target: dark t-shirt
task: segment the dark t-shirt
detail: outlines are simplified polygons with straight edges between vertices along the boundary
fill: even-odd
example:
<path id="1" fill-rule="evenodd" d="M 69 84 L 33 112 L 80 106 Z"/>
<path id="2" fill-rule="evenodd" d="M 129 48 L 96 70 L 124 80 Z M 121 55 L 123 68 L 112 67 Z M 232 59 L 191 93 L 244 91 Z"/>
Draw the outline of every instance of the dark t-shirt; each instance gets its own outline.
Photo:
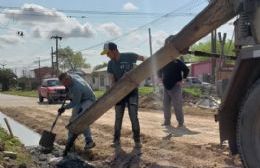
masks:
<path id="1" fill-rule="evenodd" d="M 107 72 L 113 74 L 116 82 L 117 81 L 124 75 L 124 74 L 132 69 L 137 60 L 138 55 L 134 53 L 120 53 L 120 57 L 119 60 L 110 60 L 108 63 L 108 67 Z"/>
<path id="2" fill-rule="evenodd" d="M 172 89 L 175 84 L 188 76 L 189 70 L 187 66 L 180 60 L 176 59 L 177 60 L 172 61 L 162 68 L 159 72 L 159 77 L 163 79 L 162 80 L 164 87 L 168 90 Z"/>

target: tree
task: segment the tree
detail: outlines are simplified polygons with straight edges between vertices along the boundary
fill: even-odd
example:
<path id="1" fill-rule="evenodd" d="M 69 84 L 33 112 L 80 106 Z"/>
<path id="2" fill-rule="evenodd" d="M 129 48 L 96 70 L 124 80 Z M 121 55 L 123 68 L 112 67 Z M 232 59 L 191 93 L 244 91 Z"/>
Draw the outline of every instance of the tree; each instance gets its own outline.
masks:
<path id="1" fill-rule="evenodd" d="M 15 85 L 17 80 L 17 76 L 15 75 L 11 69 L 0 69 L 0 82 L 2 85 L 2 91 L 8 91 L 10 87 Z"/>
<path id="2" fill-rule="evenodd" d="M 83 57 L 81 52 L 75 52 L 69 47 L 65 47 L 67 48 L 63 48 L 59 49 L 59 65 L 61 69 L 69 69 L 74 70 L 82 68 L 89 68 L 90 66 L 91 65 L 86 63 L 86 59 L 84 58 Z"/>
<path id="3" fill-rule="evenodd" d="M 202 51 L 206 52 L 211 53 L 211 42 L 209 41 L 205 42 L 201 42 L 192 46 L 191 49 L 193 51 Z M 231 40 L 227 40 L 227 41 L 224 47 L 224 51 L 225 55 L 235 55 L 234 48 L 234 42 Z M 197 62 L 204 61 L 210 59 L 210 57 L 201 57 L 190 55 L 184 56 L 185 62 Z M 220 50 L 221 46 L 219 40 L 217 43 L 217 53 L 221 53 Z"/>

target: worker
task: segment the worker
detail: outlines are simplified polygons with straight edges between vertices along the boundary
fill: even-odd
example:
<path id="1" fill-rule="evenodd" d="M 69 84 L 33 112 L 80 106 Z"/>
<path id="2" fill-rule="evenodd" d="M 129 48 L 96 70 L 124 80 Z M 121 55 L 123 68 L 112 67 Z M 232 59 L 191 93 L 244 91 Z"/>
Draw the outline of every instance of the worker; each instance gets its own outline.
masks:
<path id="1" fill-rule="evenodd" d="M 72 113 L 70 120 L 71 121 L 77 117 L 81 112 L 83 112 L 91 106 L 96 100 L 94 93 L 88 83 L 78 75 L 71 75 L 67 73 L 61 73 L 59 76 L 59 81 L 67 88 L 69 97 L 70 97 L 71 101 L 71 102 L 58 110 L 58 113 L 62 114 L 67 109 L 73 108 Z M 85 129 L 83 133 L 85 138 L 85 145 L 84 150 L 88 150 L 94 147 L 95 145 L 94 141 L 93 141 L 90 128 L 89 127 Z M 69 151 L 78 135 L 73 134 L 71 131 L 68 131 L 68 137 L 66 147 L 64 153 L 64 155 L 66 155 L 68 151 Z"/>
<path id="2" fill-rule="evenodd" d="M 184 120 L 183 107 L 182 87 L 183 79 L 187 77 L 189 73 L 189 68 L 179 59 L 175 59 L 169 63 L 161 69 L 160 69 L 158 74 L 159 78 L 161 78 L 164 88 L 163 103 L 164 121 L 162 125 L 166 126 L 170 126 L 171 124 L 171 104 L 173 105 L 175 113 L 176 118 L 178 122 L 178 126 L 179 128 L 184 126 Z M 168 37 L 165 42 L 165 45 L 170 45 L 170 40 L 172 37 L 171 35 L 169 39 Z"/>
<path id="3" fill-rule="evenodd" d="M 115 118 L 114 133 L 114 137 L 113 142 L 111 146 L 116 147 L 120 146 L 120 141 L 122 122 L 125 108 L 127 105 L 130 119 L 132 126 L 133 138 L 135 143 L 135 147 L 137 148 L 141 148 L 140 135 L 140 127 L 138 117 L 138 88 L 135 88 L 126 96 L 115 105 Z M 111 86 L 121 78 L 129 71 L 134 68 L 133 67 L 137 60 L 144 61 L 144 57 L 139 55 L 135 53 L 120 53 L 118 49 L 116 44 L 112 42 L 108 42 L 104 44 L 103 52 L 102 50 L 101 55 L 106 55 L 111 59 L 108 63 L 107 72 L 109 73 L 110 79 L 112 83 Z"/>

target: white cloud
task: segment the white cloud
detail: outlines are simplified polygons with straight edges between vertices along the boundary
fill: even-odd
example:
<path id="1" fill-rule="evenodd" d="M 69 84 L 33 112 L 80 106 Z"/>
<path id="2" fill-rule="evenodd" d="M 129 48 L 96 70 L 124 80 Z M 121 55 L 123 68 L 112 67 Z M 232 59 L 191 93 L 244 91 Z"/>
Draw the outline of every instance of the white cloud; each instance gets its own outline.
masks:
<path id="1" fill-rule="evenodd" d="M 7 18 L 17 20 L 21 22 L 37 23 L 42 22 L 46 23 L 55 22 L 63 22 L 66 17 L 63 13 L 59 12 L 54 9 L 51 9 L 45 8 L 39 5 L 33 4 L 25 4 L 18 10 L 9 10 L 11 9 L 5 10 L 3 12 Z"/>
<path id="2" fill-rule="evenodd" d="M 3 35 L 1 36 L 0 37 L 0 43 L 3 45 L 1 46 L 8 44 L 6 45 L 16 44 L 22 41 L 21 39 L 22 38 L 16 35 Z"/>
<path id="3" fill-rule="evenodd" d="M 133 11 L 138 10 L 138 7 L 133 4 L 134 3 L 128 2 L 127 3 L 123 5 L 123 10 L 128 11 Z"/>
<path id="4" fill-rule="evenodd" d="M 129 37 L 128 35 L 128 40 L 132 43 L 143 40 L 144 38 L 141 34 L 137 33 L 132 33 Z"/>
<path id="5" fill-rule="evenodd" d="M 76 19 L 72 18 L 67 18 L 66 15 L 54 9 L 50 9 L 34 4 L 25 4 L 18 10 L 4 10 L 5 17 L 7 18 L 16 20 L 21 23 L 27 25 L 32 25 L 32 33 L 33 37 L 38 37 L 36 38 L 45 37 L 49 37 L 53 35 L 57 35 L 61 36 L 65 38 L 76 37 L 92 37 L 95 33 L 94 29 L 92 27 L 89 23 L 85 23 L 84 25 L 80 24 Z"/>
<path id="6" fill-rule="evenodd" d="M 74 25 L 70 22 L 68 23 L 61 23 L 49 25 L 47 28 L 42 26 L 35 26 L 33 29 L 33 34 L 32 32 L 33 37 L 37 38 L 40 37 L 44 37 L 49 38 L 54 35 L 60 36 L 64 38 L 77 37 L 83 37 L 88 38 L 94 36 L 95 32 L 91 25 L 87 23 L 83 25 L 79 24 L 76 21 Z"/>
<path id="7" fill-rule="evenodd" d="M 120 36 L 122 34 L 121 29 L 119 26 L 114 23 L 105 23 L 101 25 L 98 27 L 98 30 L 103 32 L 108 35 L 114 37 Z"/>
<path id="8" fill-rule="evenodd" d="M 158 31 L 152 34 L 152 42 L 153 46 L 156 50 L 163 46 L 166 38 L 170 35 L 169 34 L 163 31 Z"/>
<path id="9" fill-rule="evenodd" d="M 8 22 L 9 19 L 8 19 L 3 15 L 1 13 L 0 18 L 0 26 L 3 27 L 1 26 L 6 26 Z"/>

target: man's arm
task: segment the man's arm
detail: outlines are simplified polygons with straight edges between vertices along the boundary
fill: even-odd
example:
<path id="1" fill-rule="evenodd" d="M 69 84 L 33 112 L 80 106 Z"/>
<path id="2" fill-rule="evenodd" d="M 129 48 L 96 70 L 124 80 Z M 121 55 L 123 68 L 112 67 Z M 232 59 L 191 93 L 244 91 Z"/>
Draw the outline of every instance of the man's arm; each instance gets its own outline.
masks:
<path id="1" fill-rule="evenodd" d="M 181 68 L 183 72 L 183 78 L 187 78 L 187 77 L 189 73 L 189 69 L 185 64 L 184 62 L 180 61 L 181 65 Z"/>
<path id="2" fill-rule="evenodd" d="M 115 83 L 115 78 L 113 74 L 112 73 L 108 73 L 110 81 L 111 81 L 111 88 Z"/>

